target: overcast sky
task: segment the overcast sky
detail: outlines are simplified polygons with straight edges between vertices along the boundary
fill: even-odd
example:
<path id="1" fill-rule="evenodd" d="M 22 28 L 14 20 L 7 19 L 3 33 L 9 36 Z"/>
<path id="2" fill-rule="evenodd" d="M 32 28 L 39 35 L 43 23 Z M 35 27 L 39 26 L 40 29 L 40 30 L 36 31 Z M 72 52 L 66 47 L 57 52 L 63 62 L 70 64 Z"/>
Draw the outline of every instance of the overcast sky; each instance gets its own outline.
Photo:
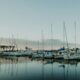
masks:
<path id="1" fill-rule="evenodd" d="M 32 40 L 37 40 L 41 39 L 41 30 L 45 31 L 44 32 L 44 35 L 45 39 L 50 38 L 51 36 L 51 23 L 53 26 L 53 37 L 54 39 L 58 39 L 63 40 L 63 21 L 65 21 L 66 25 L 66 27 L 68 39 L 69 42 L 75 42 L 74 38 L 75 36 L 74 31 L 75 33 L 74 23 L 76 20 L 77 38 L 77 43 L 80 43 L 80 0 L 0 0 L 0 37 L 11 37 L 12 33 L 16 39 L 17 38 Z"/>

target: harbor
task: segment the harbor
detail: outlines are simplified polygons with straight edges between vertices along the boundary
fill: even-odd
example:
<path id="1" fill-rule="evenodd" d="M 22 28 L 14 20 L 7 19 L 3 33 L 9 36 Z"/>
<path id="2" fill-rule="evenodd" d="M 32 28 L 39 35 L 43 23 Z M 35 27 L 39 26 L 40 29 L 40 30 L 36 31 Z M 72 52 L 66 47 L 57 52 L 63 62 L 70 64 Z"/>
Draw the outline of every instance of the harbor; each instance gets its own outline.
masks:
<path id="1" fill-rule="evenodd" d="M 11 58 L 0 58 L 0 76 L 1 74 L 0 79 L 3 80 L 7 80 L 5 79 L 10 80 L 15 80 L 13 79 L 18 80 L 18 79 L 22 80 L 24 79 L 27 80 L 25 79 L 31 80 L 35 79 L 36 80 L 67 80 L 65 79 L 70 80 L 76 80 L 74 79 L 78 80 L 80 79 L 80 75 L 79 77 L 80 72 L 79 68 L 80 66 L 80 62 L 73 61 L 69 61 L 69 62 L 59 60 L 55 61 L 49 59 L 43 60 L 45 61 L 38 59 L 33 59 L 25 57 L 26 58 L 22 57 L 18 57 L 17 59 L 15 58 L 9 59 Z"/>
<path id="2" fill-rule="evenodd" d="M 70 43 L 68 42 L 68 38 L 66 30 L 65 22 L 63 22 L 63 40 L 61 41 L 54 38 L 53 37 L 53 27 L 51 23 L 51 31 L 50 39 L 45 39 L 44 32 L 42 29 L 41 34 L 41 40 L 36 41 L 32 41 L 19 39 L 11 38 L 13 39 L 2 39 L 2 42 L 0 44 L 0 71 L 1 69 L 0 76 L 1 74 L 0 79 L 3 80 L 7 79 L 8 80 L 34 80 L 67 80 L 79 80 L 80 78 L 79 74 L 80 60 L 80 45 L 78 44 L 77 43 L 76 28 L 77 28 L 75 24 L 74 28 L 75 26 L 75 35 L 74 42 L 76 43 Z M 56 45 L 56 49 L 55 47 Z"/>
<path id="3" fill-rule="evenodd" d="M 14 57 L 27 57 L 31 58 L 35 59 L 33 58 L 38 59 L 39 58 L 43 60 L 45 59 L 49 59 L 60 60 L 75 60 L 79 61 L 80 59 L 80 49 L 76 48 L 76 50 L 74 49 L 70 49 L 70 50 L 63 48 L 56 50 L 33 50 L 29 48 L 28 48 L 25 50 L 14 50 L 10 48 L 10 51 L 9 49 L 4 51 L 5 50 L 1 51 L 0 52 L 0 57 L 9 57 L 7 56 L 11 57 L 9 56 Z M 12 47 L 13 47 L 13 46 L 12 45 Z M 2 47 L 1 46 L 1 48 L 2 48 Z"/>
<path id="4" fill-rule="evenodd" d="M 80 9 L 80 0 L 0 0 L 0 80 L 80 80 Z"/>
<path id="5" fill-rule="evenodd" d="M 30 46 L 29 44 L 31 44 L 31 42 L 26 40 L 26 42 L 27 44 L 23 43 L 25 44 L 23 49 L 21 48 L 19 48 L 18 49 L 18 45 L 20 45 L 19 47 L 20 47 L 22 46 L 18 43 L 18 41 L 20 42 L 20 40 L 18 40 L 17 42 L 17 39 L 13 38 L 12 39 L 8 39 L 8 42 L 6 42 L 6 46 L 4 43 L 1 43 L 0 48 L 0 57 L 26 57 L 34 59 L 38 59 L 39 58 L 43 60 L 46 59 L 61 60 L 66 61 L 64 60 L 72 61 L 70 60 L 74 61 L 72 60 L 80 61 L 80 48 L 76 46 L 78 45 L 76 42 L 77 38 L 76 34 L 76 30 L 77 26 L 76 25 L 76 21 L 74 25 L 75 33 L 74 31 L 75 35 L 74 33 L 75 37 L 74 40 L 75 44 L 72 46 L 70 46 L 70 43 L 68 41 L 66 29 L 65 22 L 63 22 L 63 40 L 60 46 L 58 46 L 55 50 L 54 46 L 55 47 L 54 43 L 55 45 L 55 41 L 58 41 L 54 39 L 56 38 L 53 39 L 53 27 L 51 23 L 51 36 L 50 34 L 51 38 L 49 39 L 49 43 L 47 46 L 48 41 L 47 43 L 45 39 L 44 38 L 44 36 L 45 38 L 43 30 L 41 32 L 41 42 L 40 40 L 32 43 L 35 43 L 32 49 L 32 45 Z M 49 47 L 49 49 L 46 49 L 46 47 Z M 37 46 L 35 45 L 37 44 Z M 10 43 L 11 42 L 13 43 Z M 36 49 L 35 47 L 36 46 Z"/>

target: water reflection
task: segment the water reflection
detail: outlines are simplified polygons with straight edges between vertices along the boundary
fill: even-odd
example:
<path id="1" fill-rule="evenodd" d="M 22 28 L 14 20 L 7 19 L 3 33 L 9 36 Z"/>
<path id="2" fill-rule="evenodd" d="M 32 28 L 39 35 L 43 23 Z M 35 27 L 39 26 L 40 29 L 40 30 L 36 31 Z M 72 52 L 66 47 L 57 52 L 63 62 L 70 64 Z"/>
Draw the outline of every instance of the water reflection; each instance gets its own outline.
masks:
<path id="1" fill-rule="evenodd" d="M 41 60 L 33 60 L 29 58 L 25 57 L 21 57 L 17 58 L 17 57 L 12 58 L 8 57 L 10 58 L 6 57 L 8 58 L 0 58 L 0 80 L 80 80 L 80 75 L 79 77 L 80 71 L 80 63 L 75 61 L 69 62 L 65 61 L 61 61 L 47 60 L 43 60 L 45 61 Z"/>

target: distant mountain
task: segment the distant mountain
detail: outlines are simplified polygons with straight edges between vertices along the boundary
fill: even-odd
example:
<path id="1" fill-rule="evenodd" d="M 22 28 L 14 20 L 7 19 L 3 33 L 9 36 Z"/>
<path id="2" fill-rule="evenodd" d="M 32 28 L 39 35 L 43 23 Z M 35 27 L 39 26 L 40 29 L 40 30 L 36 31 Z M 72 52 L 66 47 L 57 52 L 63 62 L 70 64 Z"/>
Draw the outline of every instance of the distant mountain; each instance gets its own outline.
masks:
<path id="1" fill-rule="evenodd" d="M 30 40 L 29 42 L 29 40 L 17 39 L 1 38 L 0 39 L 0 45 L 17 45 L 15 46 L 19 49 L 25 49 L 25 46 L 28 46 L 29 48 L 36 49 L 42 49 L 43 48 L 42 44 L 43 45 L 41 41 L 40 42 L 38 41 L 34 41 Z M 63 43 L 64 44 L 66 48 L 66 43 L 63 42 L 63 41 L 55 39 L 51 40 L 52 39 L 47 39 L 45 40 L 44 41 L 44 49 L 51 49 L 52 43 L 53 45 L 53 49 L 57 49 L 63 47 Z M 75 46 L 74 44 L 70 43 L 69 42 L 69 47 L 72 48 L 76 47 Z M 79 43 L 78 45 L 77 43 L 77 47 L 80 47 Z"/>

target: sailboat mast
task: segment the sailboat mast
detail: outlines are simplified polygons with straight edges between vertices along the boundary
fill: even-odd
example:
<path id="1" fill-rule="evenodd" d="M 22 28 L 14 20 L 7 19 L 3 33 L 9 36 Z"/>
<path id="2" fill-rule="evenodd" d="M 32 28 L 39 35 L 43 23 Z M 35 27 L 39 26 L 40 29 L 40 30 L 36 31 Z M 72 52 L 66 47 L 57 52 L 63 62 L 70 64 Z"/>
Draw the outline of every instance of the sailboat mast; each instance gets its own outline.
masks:
<path id="1" fill-rule="evenodd" d="M 74 22 L 75 30 L 75 50 L 76 48 L 76 22 Z"/>
<path id="2" fill-rule="evenodd" d="M 65 34 L 67 45 L 68 50 L 69 48 L 67 36 L 66 27 L 65 26 L 65 22 L 63 23 L 64 27 Z"/>
<path id="3" fill-rule="evenodd" d="M 43 30 L 41 31 L 42 35 L 42 47 L 43 59 L 44 61 L 44 35 Z"/>
<path id="4" fill-rule="evenodd" d="M 18 47 L 15 39 L 13 34 L 12 33 L 12 37 L 13 43 L 12 41 L 13 45 L 14 47 L 15 45 L 15 49 L 18 50 Z"/>
<path id="5" fill-rule="evenodd" d="M 51 23 L 51 50 L 53 50 L 53 28 Z"/>
<path id="6" fill-rule="evenodd" d="M 42 37 L 42 50 L 44 50 L 44 35 L 43 30 L 41 31 Z"/>
<path id="7" fill-rule="evenodd" d="M 39 39 L 38 41 L 38 51 L 39 49 Z"/>
<path id="8" fill-rule="evenodd" d="M 65 27 L 64 29 L 65 23 L 63 23 L 63 47 L 65 47 L 65 31 L 64 33 Z"/>

